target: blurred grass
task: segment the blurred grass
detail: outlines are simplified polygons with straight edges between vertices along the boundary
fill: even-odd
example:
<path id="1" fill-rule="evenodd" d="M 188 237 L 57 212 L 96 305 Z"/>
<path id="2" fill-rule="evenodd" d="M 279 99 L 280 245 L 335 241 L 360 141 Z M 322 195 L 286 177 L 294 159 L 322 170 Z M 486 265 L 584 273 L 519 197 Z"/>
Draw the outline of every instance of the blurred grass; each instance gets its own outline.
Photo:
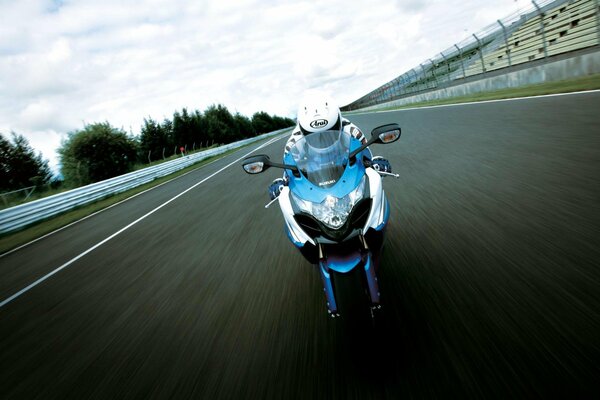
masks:
<path id="1" fill-rule="evenodd" d="M 589 76 L 567 80 L 524 86 L 519 88 L 504 89 L 495 91 L 478 93 L 464 96 L 459 96 L 445 99 L 424 101 L 406 104 L 398 106 L 389 106 L 369 111 L 387 111 L 418 107 L 466 103 L 490 100 L 495 100 L 555 94 L 600 89 L 600 74 L 596 74 Z M 367 111 L 357 111 L 343 114 L 362 113 Z"/>

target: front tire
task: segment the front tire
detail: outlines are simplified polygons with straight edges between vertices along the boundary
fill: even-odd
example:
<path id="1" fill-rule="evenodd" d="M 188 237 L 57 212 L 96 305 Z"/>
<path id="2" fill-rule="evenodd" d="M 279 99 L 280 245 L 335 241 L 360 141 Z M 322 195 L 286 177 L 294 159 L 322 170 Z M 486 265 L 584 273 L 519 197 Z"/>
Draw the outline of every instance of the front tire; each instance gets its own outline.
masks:
<path id="1" fill-rule="evenodd" d="M 364 269 L 359 266 L 346 273 L 341 273 L 332 271 L 331 275 L 338 312 L 345 329 L 351 332 L 361 332 L 373 325 L 370 303 L 370 299 L 367 288 Z"/>

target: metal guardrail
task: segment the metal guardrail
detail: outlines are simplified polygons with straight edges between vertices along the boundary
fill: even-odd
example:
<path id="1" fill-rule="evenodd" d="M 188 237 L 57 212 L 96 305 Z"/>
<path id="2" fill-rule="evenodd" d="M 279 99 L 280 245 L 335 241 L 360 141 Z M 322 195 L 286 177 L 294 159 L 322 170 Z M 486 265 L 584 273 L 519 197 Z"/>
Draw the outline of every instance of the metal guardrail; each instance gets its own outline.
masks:
<path id="1" fill-rule="evenodd" d="M 0 211 L 0 234 L 11 232 L 31 224 L 59 214 L 69 210 L 115 194 L 123 192 L 172 173 L 210 157 L 260 140 L 278 135 L 290 129 L 287 128 L 229 144 L 183 157 L 157 165 L 91 184 L 68 191 L 6 209 Z"/>

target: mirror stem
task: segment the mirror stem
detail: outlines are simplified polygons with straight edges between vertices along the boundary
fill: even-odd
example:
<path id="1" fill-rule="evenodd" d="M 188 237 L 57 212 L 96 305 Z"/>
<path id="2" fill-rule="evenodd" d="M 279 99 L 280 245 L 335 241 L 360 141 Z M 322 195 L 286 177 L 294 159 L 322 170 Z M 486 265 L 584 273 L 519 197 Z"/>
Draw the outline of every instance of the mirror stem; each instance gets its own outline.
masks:
<path id="1" fill-rule="evenodd" d="M 278 201 L 278 197 L 280 196 L 278 196 L 275 198 L 267 204 L 265 205 L 265 209 L 269 208 L 277 199 Z"/>
<path id="2" fill-rule="evenodd" d="M 381 171 L 377 171 L 380 175 L 387 176 L 392 176 L 396 178 L 399 178 L 400 176 L 401 175 L 397 174 Z"/>

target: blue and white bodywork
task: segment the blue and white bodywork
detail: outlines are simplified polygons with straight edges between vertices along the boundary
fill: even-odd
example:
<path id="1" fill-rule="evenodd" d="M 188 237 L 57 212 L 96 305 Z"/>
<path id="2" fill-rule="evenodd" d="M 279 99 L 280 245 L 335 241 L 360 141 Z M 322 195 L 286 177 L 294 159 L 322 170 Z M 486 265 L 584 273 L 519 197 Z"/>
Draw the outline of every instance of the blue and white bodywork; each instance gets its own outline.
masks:
<path id="1" fill-rule="evenodd" d="M 369 167 L 371 158 L 370 151 L 366 148 L 359 152 L 352 161 L 349 157 L 350 153 L 363 145 L 358 140 L 343 131 L 336 130 L 315 133 L 298 140 L 284 158 L 284 164 L 298 166 L 298 172 L 286 171 L 288 182 L 279 195 L 279 204 L 284 217 L 288 236 L 294 245 L 299 248 L 310 261 L 317 261 L 323 281 L 329 312 L 337 316 L 338 310 L 331 278 L 331 270 L 345 275 L 357 267 L 363 269 L 371 304 L 374 308 L 380 304 L 379 291 L 373 252 L 380 252 L 383 232 L 389 218 L 389 207 L 382 185 L 382 179 L 378 172 Z M 350 241 L 354 241 L 353 252 L 347 246 L 336 246 Z M 372 235 L 374 247 L 368 246 Z"/>
<path id="2" fill-rule="evenodd" d="M 372 157 L 368 146 L 377 143 L 392 143 L 400 137 L 400 127 L 396 124 L 389 124 L 374 129 L 370 140 L 364 144 L 342 129 L 329 130 L 310 133 L 297 140 L 284 156 L 283 164 L 272 163 L 267 155 L 249 156 L 243 163 L 244 170 L 250 174 L 260 173 L 270 167 L 284 168 L 285 184 L 279 190 L 278 200 L 285 222 L 285 229 L 288 237 L 308 261 L 317 266 L 321 275 L 329 313 L 333 316 L 340 316 L 340 297 L 348 281 L 352 281 L 368 305 L 372 315 L 374 310 L 380 308 L 380 296 L 377 273 L 385 229 L 389 219 L 389 205 L 382 186 L 382 175 L 394 175 L 388 162 L 386 171 L 378 170 L 378 162 Z M 354 307 L 342 306 L 342 314 Z M 353 298 L 349 303 L 356 304 Z"/>

